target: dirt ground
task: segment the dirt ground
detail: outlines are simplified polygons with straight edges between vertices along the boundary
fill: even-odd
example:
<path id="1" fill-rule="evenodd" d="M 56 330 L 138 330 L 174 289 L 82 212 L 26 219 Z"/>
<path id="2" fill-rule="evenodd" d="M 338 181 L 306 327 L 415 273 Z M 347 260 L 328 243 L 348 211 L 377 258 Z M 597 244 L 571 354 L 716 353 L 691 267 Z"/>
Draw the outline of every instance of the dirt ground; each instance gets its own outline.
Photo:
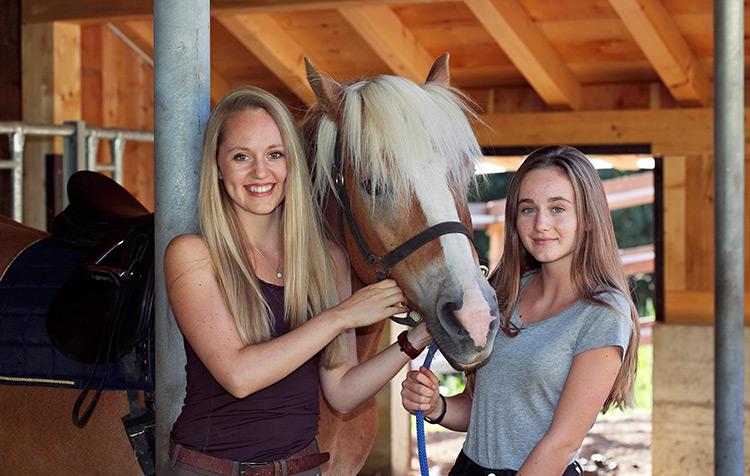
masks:
<path id="1" fill-rule="evenodd" d="M 612 415 L 601 416 L 584 441 L 581 453 L 585 476 L 651 476 L 651 413 L 642 411 L 630 411 L 625 413 L 616 413 Z M 445 431 L 441 432 L 431 432 L 426 435 L 426 443 L 431 476 L 446 476 L 463 444 L 466 434 Z M 419 476 L 419 465 L 416 453 L 416 439 L 413 437 L 412 446 L 414 450 L 411 476 Z"/>

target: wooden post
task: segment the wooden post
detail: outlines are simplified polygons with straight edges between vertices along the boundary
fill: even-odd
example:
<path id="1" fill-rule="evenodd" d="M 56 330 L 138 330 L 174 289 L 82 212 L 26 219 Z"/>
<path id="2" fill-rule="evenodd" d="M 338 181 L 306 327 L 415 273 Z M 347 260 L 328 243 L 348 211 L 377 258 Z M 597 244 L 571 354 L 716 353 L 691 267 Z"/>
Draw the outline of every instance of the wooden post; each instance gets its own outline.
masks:
<path id="1" fill-rule="evenodd" d="M 377 435 L 372 448 L 362 469 L 358 474 L 365 475 L 378 475 L 405 476 L 409 473 L 411 458 L 411 445 L 410 416 L 401 405 L 401 383 L 404 379 L 408 370 L 408 363 L 377 395 L 378 429 Z M 378 352 L 396 341 L 398 335 L 405 328 L 388 320 L 385 325 L 382 332 Z"/>
<path id="2" fill-rule="evenodd" d="M 81 106 L 80 27 L 76 24 L 56 22 L 22 25 L 22 71 L 23 111 L 22 118 L 24 122 L 44 124 L 61 124 L 67 120 L 81 119 Z M 30 226 L 42 229 L 46 228 L 46 218 L 44 194 L 44 158 L 47 153 L 62 153 L 62 139 L 48 140 L 27 137 L 24 161 L 24 222 Z"/>
<path id="3" fill-rule="evenodd" d="M 20 23 L 21 13 L 21 0 L 0 0 L 0 31 L 4 32 L 0 41 L 0 58 L 3 58 L 3 66 L 0 70 L 0 88 L 4 93 L 0 95 L 0 121 L 16 121 L 21 120 L 22 109 L 21 104 L 21 28 Z M 0 174 L 0 190 L 8 191 L 0 195 L 0 215 L 11 216 L 12 211 L 11 174 Z M 11 156 L 7 136 L 2 136 L 0 140 L 0 158 L 7 158 Z"/>
<path id="4" fill-rule="evenodd" d="M 489 240 L 488 260 L 489 262 L 488 266 L 491 272 L 497 265 L 503 255 L 505 232 L 505 221 L 496 222 L 488 226 L 487 233 Z"/>

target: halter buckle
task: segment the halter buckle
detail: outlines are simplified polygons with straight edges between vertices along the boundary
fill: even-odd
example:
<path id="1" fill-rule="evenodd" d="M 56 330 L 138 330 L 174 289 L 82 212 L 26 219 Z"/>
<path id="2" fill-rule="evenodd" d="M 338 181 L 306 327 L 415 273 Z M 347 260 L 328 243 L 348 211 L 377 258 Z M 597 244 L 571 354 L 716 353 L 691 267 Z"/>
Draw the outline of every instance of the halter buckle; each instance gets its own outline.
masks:
<path id="1" fill-rule="evenodd" d="M 371 259 L 369 265 L 373 267 L 375 271 L 375 277 L 378 282 L 382 281 L 389 278 L 391 270 L 390 268 L 383 264 L 382 260 L 379 256 L 371 255 Z"/>

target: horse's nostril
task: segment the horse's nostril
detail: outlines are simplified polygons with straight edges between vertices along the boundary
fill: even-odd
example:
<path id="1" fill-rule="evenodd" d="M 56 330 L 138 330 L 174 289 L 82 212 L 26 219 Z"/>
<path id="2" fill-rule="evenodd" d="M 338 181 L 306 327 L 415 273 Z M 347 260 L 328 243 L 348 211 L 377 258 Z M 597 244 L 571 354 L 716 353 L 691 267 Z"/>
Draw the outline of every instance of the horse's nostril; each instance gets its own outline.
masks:
<path id="1" fill-rule="evenodd" d="M 460 309 L 461 305 L 455 302 L 446 302 L 439 307 L 438 318 L 444 329 L 448 334 L 454 336 L 460 333 L 463 329 L 456 317 L 455 312 L 456 310 Z"/>
<path id="2" fill-rule="evenodd" d="M 447 302 L 442 306 L 443 312 L 448 313 L 452 313 L 456 310 L 460 308 L 459 307 L 456 303 L 452 302 Z"/>

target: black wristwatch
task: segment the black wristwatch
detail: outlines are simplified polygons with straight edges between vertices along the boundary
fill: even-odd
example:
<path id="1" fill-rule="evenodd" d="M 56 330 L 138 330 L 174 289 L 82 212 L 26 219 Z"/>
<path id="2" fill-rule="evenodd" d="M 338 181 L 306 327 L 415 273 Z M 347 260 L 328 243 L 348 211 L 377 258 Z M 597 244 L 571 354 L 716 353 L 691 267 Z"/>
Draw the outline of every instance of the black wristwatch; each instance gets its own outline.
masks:
<path id="1" fill-rule="evenodd" d="M 443 404 L 443 408 L 440 414 L 437 418 L 433 419 L 428 418 L 426 414 L 425 413 L 424 420 L 427 422 L 433 424 L 440 424 L 445 416 L 446 415 L 447 407 L 447 401 L 444 396 L 440 393 L 440 400 L 441 398 Z"/>

